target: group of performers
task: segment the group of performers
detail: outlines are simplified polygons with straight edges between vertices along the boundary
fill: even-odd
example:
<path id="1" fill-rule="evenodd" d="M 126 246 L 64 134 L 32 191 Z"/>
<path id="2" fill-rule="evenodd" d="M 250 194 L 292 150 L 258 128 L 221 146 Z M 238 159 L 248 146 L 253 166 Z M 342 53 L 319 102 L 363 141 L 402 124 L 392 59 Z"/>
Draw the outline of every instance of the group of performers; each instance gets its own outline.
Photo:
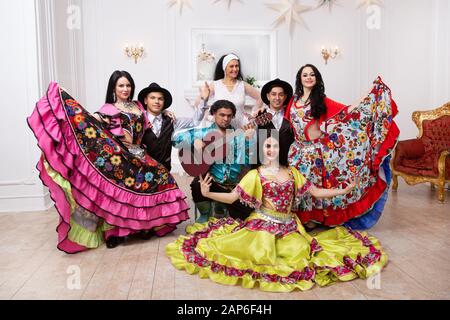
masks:
<path id="1" fill-rule="evenodd" d="M 361 231 L 372 227 L 379 219 L 385 203 L 390 182 L 389 157 L 398 139 L 399 131 L 394 121 L 397 110 L 389 88 L 378 77 L 368 94 L 351 106 L 338 103 L 326 97 L 322 76 L 314 65 L 305 65 L 298 71 L 295 92 L 289 83 L 276 79 L 266 84 L 260 93 L 242 80 L 241 62 L 236 55 L 230 54 L 221 58 L 217 66 L 215 82 L 202 86 L 193 118 L 177 118 L 168 109 L 172 103 L 171 93 L 154 82 L 142 90 L 134 102 L 135 84 L 129 72 L 115 70 L 109 81 L 104 105 L 94 114 L 89 113 L 57 83 L 51 83 L 46 94 L 37 104 L 27 122 L 35 135 L 42 153 L 38 166 L 41 180 L 49 189 L 60 219 L 58 227 L 58 248 L 67 253 L 75 253 L 102 245 L 106 241 L 107 248 L 114 248 L 128 238 L 150 239 L 155 236 L 162 237 L 176 229 L 176 225 L 189 219 L 187 197 L 179 188 L 171 173 L 172 147 L 201 151 L 206 146 L 205 137 L 212 133 L 225 139 L 225 156 L 207 166 L 205 174 L 194 178 L 191 184 L 192 198 L 199 216 L 195 223 L 187 227 L 186 234 L 166 246 L 166 253 L 176 268 L 220 283 L 277 292 L 309 289 L 315 284 L 322 286 L 335 282 L 369 277 L 381 271 L 387 262 L 387 257 L 377 239 Z M 245 95 L 255 98 L 256 104 L 251 116 L 244 111 Z M 253 120 L 270 113 L 269 121 L 261 123 Z M 324 226 L 327 231 L 310 233 L 318 225 Z M 199 128 L 206 117 L 211 122 Z"/>

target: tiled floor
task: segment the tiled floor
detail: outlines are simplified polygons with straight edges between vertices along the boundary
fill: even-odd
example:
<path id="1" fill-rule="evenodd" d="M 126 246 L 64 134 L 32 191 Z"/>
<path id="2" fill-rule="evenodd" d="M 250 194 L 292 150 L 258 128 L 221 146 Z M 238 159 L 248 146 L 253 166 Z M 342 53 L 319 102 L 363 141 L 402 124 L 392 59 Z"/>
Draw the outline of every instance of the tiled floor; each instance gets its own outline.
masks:
<path id="1" fill-rule="evenodd" d="M 58 219 L 54 208 L 46 212 L 0 214 L 0 299 L 214 299 L 294 299 L 298 300 L 315 299 L 450 299 L 450 200 L 450 191 L 446 194 L 448 201 L 443 204 L 438 202 L 434 192 L 426 185 L 408 186 L 400 182 L 399 191 L 391 193 L 382 218 L 370 233 L 379 238 L 388 253 L 390 261 L 380 277 L 369 282 L 361 280 L 338 284 L 323 288 L 315 286 L 311 291 L 280 294 L 219 285 L 207 279 L 202 279 L 177 270 L 173 267 L 164 252 L 165 245 L 184 232 L 184 228 L 189 222 L 184 223 L 175 233 L 165 238 L 130 242 L 111 250 L 105 247 L 74 255 L 68 255 L 56 249 L 56 224 Z M 188 178 L 177 177 L 181 187 L 188 193 Z M 80 271 L 81 286 L 77 286 L 76 275 Z"/>

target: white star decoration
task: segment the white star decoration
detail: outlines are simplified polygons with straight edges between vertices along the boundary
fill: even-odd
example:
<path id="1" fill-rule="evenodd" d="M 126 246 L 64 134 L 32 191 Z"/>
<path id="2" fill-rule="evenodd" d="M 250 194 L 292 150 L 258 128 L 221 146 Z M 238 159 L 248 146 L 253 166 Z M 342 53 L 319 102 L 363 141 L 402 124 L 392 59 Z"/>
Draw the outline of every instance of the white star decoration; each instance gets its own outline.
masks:
<path id="1" fill-rule="evenodd" d="M 192 9 L 191 2 L 191 0 L 170 0 L 168 4 L 169 8 L 174 7 L 172 6 L 176 5 L 178 6 L 180 15 L 182 14 L 183 9 L 185 5 Z"/>
<path id="2" fill-rule="evenodd" d="M 383 6 L 383 0 L 359 0 L 359 4 L 357 8 L 358 9 L 364 6 L 367 7 L 374 5 Z"/>
<path id="3" fill-rule="evenodd" d="M 301 15 L 303 13 L 311 10 L 313 8 L 310 6 L 306 6 L 299 3 L 298 4 L 298 0 L 281 0 L 281 3 L 277 4 L 266 4 L 266 6 L 273 10 L 278 11 L 280 15 L 274 23 L 275 27 L 278 27 L 281 23 L 286 22 L 288 26 L 291 36 L 295 26 L 295 22 L 302 24 L 307 30 L 308 28 Z"/>
<path id="4" fill-rule="evenodd" d="M 217 3 L 223 1 L 227 1 L 228 3 L 228 9 L 230 9 L 231 5 L 231 4 L 234 0 L 215 0 L 214 3 Z M 243 2 L 240 0 L 236 0 L 237 1 L 241 3 Z"/>

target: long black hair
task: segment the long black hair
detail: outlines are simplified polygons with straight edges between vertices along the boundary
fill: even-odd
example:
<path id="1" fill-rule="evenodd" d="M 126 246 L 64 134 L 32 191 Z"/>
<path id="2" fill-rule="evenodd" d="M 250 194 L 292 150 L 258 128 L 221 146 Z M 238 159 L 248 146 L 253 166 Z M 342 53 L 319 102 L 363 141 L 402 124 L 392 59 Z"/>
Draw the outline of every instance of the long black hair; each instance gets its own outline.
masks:
<path id="1" fill-rule="evenodd" d="M 224 59 L 228 54 L 224 55 L 219 59 L 219 60 L 216 66 L 214 77 L 215 82 L 216 81 L 224 78 L 225 76 L 225 72 L 223 69 L 223 61 Z M 237 79 L 239 80 L 243 80 L 242 69 L 241 61 L 239 60 L 238 59 L 239 67 L 239 71 Z"/>
<path id="2" fill-rule="evenodd" d="M 309 99 L 311 103 L 311 114 L 313 118 L 318 119 L 320 118 L 322 114 L 326 114 L 325 96 L 325 88 L 322 76 L 319 71 L 313 64 L 307 64 L 302 66 L 298 72 L 296 78 L 296 88 L 295 92 L 296 98 L 303 97 L 304 93 L 302 82 L 302 75 L 303 71 L 306 67 L 310 67 L 313 71 L 315 75 L 316 79 L 316 84 L 312 90 Z"/>
<path id="3" fill-rule="evenodd" d="M 260 128 L 256 130 L 256 136 L 257 142 L 256 149 L 257 163 L 252 165 L 250 168 L 255 169 L 262 165 L 264 157 L 263 148 L 264 148 L 264 144 L 268 138 L 274 138 L 278 142 L 279 146 L 279 156 L 278 160 L 280 166 L 289 167 L 288 156 L 282 152 L 281 144 L 286 142 L 280 141 L 279 131 L 272 129 L 266 129 Z"/>
<path id="4" fill-rule="evenodd" d="M 133 79 L 130 74 L 126 71 L 121 71 L 117 70 L 112 73 L 112 74 L 109 80 L 106 96 L 105 102 L 109 104 L 112 104 L 116 102 L 115 94 L 115 90 L 117 82 L 120 78 L 124 77 L 130 82 L 131 86 L 131 92 L 129 98 L 129 100 L 133 100 L 134 95 L 135 91 L 135 83 Z"/>

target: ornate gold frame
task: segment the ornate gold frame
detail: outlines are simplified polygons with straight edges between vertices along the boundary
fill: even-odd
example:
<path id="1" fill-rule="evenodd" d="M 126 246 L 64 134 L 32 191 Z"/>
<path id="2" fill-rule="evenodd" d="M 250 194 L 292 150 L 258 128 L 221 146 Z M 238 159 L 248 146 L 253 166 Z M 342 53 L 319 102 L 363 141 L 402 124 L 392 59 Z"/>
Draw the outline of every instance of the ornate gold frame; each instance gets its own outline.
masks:
<path id="1" fill-rule="evenodd" d="M 398 176 L 402 177 L 408 185 L 415 185 L 420 183 L 429 182 L 438 188 L 438 201 L 445 202 L 445 184 L 450 182 L 450 180 L 446 179 L 445 166 L 446 158 L 450 156 L 450 151 L 443 151 L 440 155 L 438 162 L 438 170 L 439 174 L 437 178 L 417 176 L 411 175 L 395 170 L 393 166 L 393 162 L 395 158 L 395 153 L 391 162 L 391 167 L 393 178 L 393 190 L 397 192 L 398 186 Z M 417 111 L 413 112 L 412 119 L 418 128 L 419 132 L 418 139 L 422 138 L 423 132 L 423 120 L 433 120 L 446 115 L 450 116 L 450 102 L 434 110 L 428 111 Z"/>

